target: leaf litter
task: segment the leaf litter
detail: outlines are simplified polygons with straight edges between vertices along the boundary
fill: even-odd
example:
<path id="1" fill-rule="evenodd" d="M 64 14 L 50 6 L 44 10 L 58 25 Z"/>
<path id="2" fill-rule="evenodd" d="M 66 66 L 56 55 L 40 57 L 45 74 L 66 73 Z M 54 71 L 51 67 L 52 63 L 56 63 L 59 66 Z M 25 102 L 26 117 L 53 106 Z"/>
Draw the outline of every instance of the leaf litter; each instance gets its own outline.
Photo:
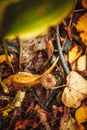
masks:
<path id="1" fill-rule="evenodd" d="M 0 80 L 0 129 L 7 130 L 37 130 L 87 130 L 87 114 L 83 114 L 87 112 L 87 45 L 86 41 L 87 37 L 86 35 L 87 31 L 86 25 L 87 5 L 86 7 L 87 0 L 78 0 L 73 11 L 71 13 L 63 22 L 59 24 L 57 28 L 52 27 L 47 34 L 33 39 L 24 40 L 19 38 L 20 39 L 14 39 L 11 41 L 7 41 L 8 47 L 9 57 L 14 69 L 14 74 L 11 69 L 6 62 L 5 56 L 3 51 L 4 50 L 0 49 L 0 71 L 1 75 Z"/>

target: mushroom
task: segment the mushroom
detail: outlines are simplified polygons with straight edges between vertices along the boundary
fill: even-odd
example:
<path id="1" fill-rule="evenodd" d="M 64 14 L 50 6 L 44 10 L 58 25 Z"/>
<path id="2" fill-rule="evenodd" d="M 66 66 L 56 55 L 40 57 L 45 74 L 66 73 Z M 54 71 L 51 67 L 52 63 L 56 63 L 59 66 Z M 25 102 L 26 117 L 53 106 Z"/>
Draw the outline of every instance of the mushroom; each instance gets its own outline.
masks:
<path id="1" fill-rule="evenodd" d="M 56 85 L 56 79 L 54 75 L 50 73 L 48 74 L 43 75 L 42 79 L 41 77 L 41 82 L 42 86 L 46 88 L 46 89 L 50 89 Z"/>

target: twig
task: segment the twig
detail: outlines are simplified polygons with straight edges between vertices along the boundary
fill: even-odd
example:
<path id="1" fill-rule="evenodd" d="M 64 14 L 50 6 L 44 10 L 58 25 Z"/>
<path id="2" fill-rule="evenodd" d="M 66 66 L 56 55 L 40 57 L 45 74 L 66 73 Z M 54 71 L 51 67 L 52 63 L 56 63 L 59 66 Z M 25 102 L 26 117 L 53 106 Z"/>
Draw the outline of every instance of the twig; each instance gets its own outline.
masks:
<path id="1" fill-rule="evenodd" d="M 60 85 L 52 88 L 52 89 L 56 89 L 65 87 L 66 85 L 65 83 L 64 85 Z"/>
<path id="2" fill-rule="evenodd" d="M 56 31 L 57 29 L 57 45 L 60 59 L 64 70 L 66 74 L 69 74 L 70 71 L 68 66 L 67 65 L 65 60 L 63 54 L 60 42 L 59 35 L 59 27 L 58 25 Z"/>
<path id="3" fill-rule="evenodd" d="M 1 76 L 1 72 L 0 75 L 0 83 L 2 87 L 4 92 L 7 93 L 9 93 L 9 89 L 8 88 L 2 81 Z"/>
<path id="4" fill-rule="evenodd" d="M 12 65 L 9 60 L 8 55 L 7 47 L 6 44 L 5 40 L 3 40 L 4 50 L 6 57 L 6 61 L 10 68 L 11 68 L 13 72 L 14 74 L 14 69 Z"/>

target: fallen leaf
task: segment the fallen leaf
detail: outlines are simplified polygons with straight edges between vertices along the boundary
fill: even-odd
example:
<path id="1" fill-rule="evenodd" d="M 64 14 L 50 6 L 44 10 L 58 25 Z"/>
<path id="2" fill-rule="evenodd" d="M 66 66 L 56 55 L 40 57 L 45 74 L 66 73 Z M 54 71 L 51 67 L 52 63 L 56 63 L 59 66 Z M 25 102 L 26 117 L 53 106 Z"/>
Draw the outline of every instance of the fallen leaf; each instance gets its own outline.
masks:
<path id="1" fill-rule="evenodd" d="M 77 23 L 76 28 L 79 33 L 80 31 L 80 36 L 82 40 L 82 41 L 87 47 L 87 13 L 86 13 L 80 17 Z"/>
<path id="2" fill-rule="evenodd" d="M 35 111 L 36 111 L 39 117 L 40 121 L 45 127 L 46 130 L 51 130 L 51 128 L 49 124 L 48 123 L 49 113 L 45 110 L 39 107 L 41 106 L 37 105 L 35 107 Z"/>
<path id="3" fill-rule="evenodd" d="M 82 49 L 81 46 L 76 45 L 70 49 L 68 53 L 68 60 L 70 64 L 77 60 L 81 54 L 82 53 Z"/>
<path id="4" fill-rule="evenodd" d="M 81 106 L 81 107 L 77 109 L 75 113 L 75 117 L 77 121 L 79 124 L 82 123 L 87 122 L 87 106 Z"/>
<path id="5" fill-rule="evenodd" d="M 69 26 L 65 26 L 64 29 L 67 31 L 68 35 L 70 41 L 72 41 L 73 37 L 72 36 L 71 28 Z"/>
<path id="6" fill-rule="evenodd" d="M 71 115 L 68 116 L 64 114 L 60 121 L 60 126 L 59 130 L 76 130 L 77 126 L 76 125 L 76 120 L 72 117 L 71 116 Z"/>
<path id="7" fill-rule="evenodd" d="M 7 110 L 2 111 L 2 115 L 5 117 L 7 117 L 9 113 L 12 109 L 10 108 L 5 109 Z"/>
<path id="8" fill-rule="evenodd" d="M 65 105 L 68 107 L 72 107 L 75 108 L 79 107 L 81 105 L 81 101 L 87 97 L 87 80 L 82 77 L 81 75 L 74 71 L 71 71 L 68 75 L 67 77 L 67 81 L 66 86 L 62 94 L 62 101 L 64 104 Z"/>
<path id="9" fill-rule="evenodd" d="M 81 124 L 77 124 L 77 128 L 79 129 L 76 130 L 86 130 L 84 126 Z"/>
<path id="10" fill-rule="evenodd" d="M 79 57 L 77 61 L 77 69 L 80 71 L 86 70 L 86 63 L 87 65 L 86 60 L 86 55 L 83 55 Z"/>
<path id="11" fill-rule="evenodd" d="M 36 52 L 41 50 L 46 49 L 46 45 L 45 36 L 40 37 L 34 38 L 27 40 L 20 40 L 20 65 L 23 63 L 27 63 L 35 57 L 36 53 Z"/>
<path id="12" fill-rule="evenodd" d="M 54 50 L 54 48 L 53 44 L 51 40 L 48 40 L 48 38 L 46 38 L 46 44 L 48 56 L 48 59 L 50 59 L 53 54 Z"/>
<path id="13" fill-rule="evenodd" d="M 87 9 L 87 0 L 82 0 L 82 4 L 85 9 Z"/>
<path id="14" fill-rule="evenodd" d="M 28 125 L 32 126 L 33 125 L 33 121 L 29 120 L 17 120 L 14 127 L 14 130 L 19 130 L 20 129 L 25 130 Z"/>
<path id="15" fill-rule="evenodd" d="M 47 71 L 40 75 L 37 75 L 26 72 L 19 72 L 11 76 L 10 76 L 2 81 L 4 82 L 2 83 L 7 84 L 16 83 L 24 85 L 29 85 L 27 86 L 31 85 L 30 86 L 38 84 L 40 84 L 41 80 L 40 80 L 42 76 L 51 72 L 52 72 L 53 68 L 54 69 L 59 58 L 56 58 L 55 62 L 53 64 Z"/>
<path id="16" fill-rule="evenodd" d="M 25 91 L 19 91 L 21 90 L 17 91 L 17 93 L 12 103 L 12 107 L 21 107 L 21 104 L 25 96 Z"/>
<path id="17" fill-rule="evenodd" d="M 21 91 L 18 91 L 13 101 L 6 106 L 5 108 L 1 108 L 0 111 L 1 113 L 2 111 L 2 115 L 5 117 L 7 117 L 10 111 L 11 111 L 16 107 L 21 107 L 21 104 L 24 98 L 25 94 L 25 92 L 20 90 Z"/>
<path id="18" fill-rule="evenodd" d="M 0 55 L 0 64 L 6 61 L 6 55 Z M 11 64 L 12 61 L 12 57 L 10 56 L 8 56 L 8 59 Z"/>
<path id="19" fill-rule="evenodd" d="M 0 78 L 0 83 L 3 89 L 4 93 L 9 93 L 9 89 L 8 88 L 1 80 Z"/>

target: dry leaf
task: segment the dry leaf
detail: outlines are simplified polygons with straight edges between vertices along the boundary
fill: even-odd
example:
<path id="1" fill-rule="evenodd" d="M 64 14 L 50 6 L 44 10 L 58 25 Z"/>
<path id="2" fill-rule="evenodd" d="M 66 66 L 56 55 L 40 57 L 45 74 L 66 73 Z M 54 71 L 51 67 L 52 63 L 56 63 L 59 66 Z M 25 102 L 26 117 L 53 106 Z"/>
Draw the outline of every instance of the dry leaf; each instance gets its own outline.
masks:
<path id="1" fill-rule="evenodd" d="M 33 121 L 27 120 L 28 119 L 24 120 L 17 120 L 14 127 L 14 130 L 25 130 L 28 125 L 32 124 L 33 126 Z"/>
<path id="2" fill-rule="evenodd" d="M 78 129 L 76 130 L 86 130 L 84 126 L 81 124 L 77 124 Z"/>
<path id="3" fill-rule="evenodd" d="M 5 117 L 7 117 L 9 113 L 12 109 L 10 108 L 5 109 L 3 112 L 2 110 L 2 115 Z"/>
<path id="4" fill-rule="evenodd" d="M 24 98 L 25 94 L 25 92 L 23 91 L 18 91 L 13 101 L 4 108 L 2 108 L 1 107 L 0 112 L 2 112 L 2 115 L 5 117 L 7 117 L 10 111 L 12 111 L 12 109 L 14 109 L 16 107 L 21 107 L 21 104 Z"/>
<path id="5" fill-rule="evenodd" d="M 82 100 L 87 97 L 87 80 L 82 77 L 81 75 L 74 71 L 72 71 L 68 74 L 67 79 L 67 86 L 64 90 L 62 94 L 62 101 L 67 107 L 71 107 L 76 108 L 80 106 Z"/>
<path id="6" fill-rule="evenodd" d="M 33 38 L 32 39 L 26 40 L 20 40 L 20 64 L 25 63 L 27 63 L 35 57 L 37 51 L 41 50 L 46 49 L 46 45 L 45 36 L 41 37 Z"/>
<path id="7" fill-rule="evenodd" d="M 81 46 L 76 45 L 70 49 L 68 53 L 68 59 L 69 63 L 73 63 L 74 61 L 78 59 L 78 58 L 81 54 L 82 53 L 82 49 Z"/>
<path id="8" fill-rule="evenodd" d="M 87 106 L 81 106 L 81 107 L 77 109 L 75 113 L 75 117 L 78 123 L 82 123 L 87 122 Z"/>
<path id="9" fill-rule="evenodd" d="M 87 9 L 87 0 L 82 0 L 82 4 L 85 9 Z"/>
<path id="10" fill-rule="evenodd" d="M 65 115 L 61 118 L 60 122 L 60 126 L 59 130 L 76 130 L 76 129 L 77 125 L 76 127 L 76 122 L 74 118 L 73 119 L 70 114 L 70 116 Z"/>
<path id="11" fill-rule="evenodd" d="M 81 32 L 80 35 L 81 38 L 83 43 L 87 46 L 87 13 L 86 13 L 80 17 L 77 23 L 76 27 L 77 31 Z"/>
<path id="12" fill-rule="evenodd" d="M 77 61 L 77 67 L 79 71 L 87 70 L 86 69 L 86 63 L 87 65 L 86 60 L 86 55 L 83 55 L 82 57 L 81 55 Z"/>
<path id="13" fill-rule="evenodd" d="M 12 105 L 15 107 L 21 107 L 21 104 L 25 96 L 25 91 L 17 91 L 17 93 L 14 100 Z"/>
<path id="14" fill-rule="evenodd" d="M 69 39 L 70 39 L 71 42 L 73 38 L 72 35 L 71 28 L 69 26 L 66 26 L 63 28 L 67 31 Z"/>
<path id="15" fill-rule="evenodd" d="M 48 40 L 48 38 L 46 38 L 46 44 L 48 56 L 48 59 L 51 59 L 49 58 L 53 55 L 54 49 L 54 48 L 53 44 L 51 40 Z"/>
<path id="16" fill-rule="evenodd" d="M 39 105 L 36 105 L 35 107 L 35 111 L 36 111 L 40 119 L 40 121 L 44 126 L 46 130 L 51 130 L 51 128 L 48 122 L 49 115 L 47 111 L 42 109 L 42 107 L 41 109 Z"/>
<path id="17" fill-rule="evenodd" d="M 6 61 L 6 55 L 0 55 L 0 64 Z M 8 59 L 11 64 L 12 61 L 12 57 L 10 56 L 8 56 Z"/>
<path id="18" fill-rule="evenodd" d="M 2 81 L 4 82 L 2 83 L 7 84 L 16 83 L 24 85 L 29 85 L 27 86 L 31 85 L 30 86 L 37 84 L 40 84 L 41 80 L 40 82 L 41 77 L 45 74 L 47 74 L 51 72 L 52 72 L 53 68 L 54 69 L 59 58 L 57 58 L 53 64 L 47 71 L 40 75 L 37 75 L 25 72 L 19 72 L 11 76 L 10 76 Z"/>

